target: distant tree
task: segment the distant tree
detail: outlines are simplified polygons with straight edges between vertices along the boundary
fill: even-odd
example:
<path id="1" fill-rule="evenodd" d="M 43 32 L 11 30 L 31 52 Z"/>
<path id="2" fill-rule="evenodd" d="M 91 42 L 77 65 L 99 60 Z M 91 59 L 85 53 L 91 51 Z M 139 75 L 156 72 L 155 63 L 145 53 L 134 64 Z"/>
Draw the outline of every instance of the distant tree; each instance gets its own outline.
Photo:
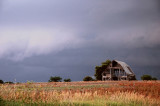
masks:
<path id="1" fill-rule="evenodd" d="M 8 81 L 4 83 L 8 84 L 14 84 L 14 83 L 10 81 Z"/>
<path id="2" fill-rule="evenodd" d="M 4 81 L 0 79 L 0 84 L 3 84 L 4 82 Z"/>
<path id="3" fill-rule="evenodd" d="M 71 82 L 71 79 L 69 77 L 68 79 L 64 79 L 64 82 Z"/>
<path id="4" fill-rule="evenodd" d="M 30 80 L 27 80 L 27 84 L 33 84 L 35 82 L 33 80 L 29 81 Z"/>
<path id="5" fill-rule="evenodd" d="M 51 76 L 49 81 L 47 82 L 61 82 L 62 78 L 59 76 L 51 77 L 53 76 Z"/>
<path id="6" fill-rule="evenodd" d="M 152 80 L 157 80 L 157 78 L 153 77 L 152 76 Z"/>
<path id="7" fill-rule="evenodd" d="M 143 75 L 142 77 L 141 75 L 141 80 L 152 80 L 152 77 L 149 75 Z"/>
<path id="8" fill-rule="evenodd" d="M 85 76 L 87 77 L 84 77 L 83 81 L 93 81 L 95 80 L 91 77 L 89 76 Z"/>
<path id="9" fill-rule="evenodd" d="M 95 69 L 95 75 L 94 75 L 96 78 L 96 80 L 102 80 L 102 73 L 107 67 L 111 62 L 110 60 L 105 60 L 107 61 L 100 63 L 103 65 L 99 66 L 96 66 Z"/>

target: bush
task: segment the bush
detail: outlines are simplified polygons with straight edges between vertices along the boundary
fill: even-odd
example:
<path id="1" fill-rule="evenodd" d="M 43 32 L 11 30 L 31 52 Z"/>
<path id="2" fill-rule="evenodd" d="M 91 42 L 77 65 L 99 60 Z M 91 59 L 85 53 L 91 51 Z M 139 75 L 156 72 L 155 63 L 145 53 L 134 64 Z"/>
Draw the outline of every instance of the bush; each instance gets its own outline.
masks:
<path id="1" fill-rule="evenodd" d="M 153 77 L 152 80 L 157 80 L 157 78 Z"/>
<path id="2" fill-rule="evenodd" d="M 141 75 L 141 80 L 152 80 L 152 77 L 149 75 L 143 75 L 142 77 Z"/>
<path id="3" fill-rule="evenodd" d="M 33 80 L 29 81 L 27 79 L 27 84 L 33 84 L 35 82 Z"/>
<path id="4" fill-rule="evenodd" d="M 64 79 L 64 82 L 71 82 L 71 79 L 69 77 L 68 79 Z"/>
<path id="5" fill-rule="evenodd" d="M 95 80 L 91 77 L 89 76 L 85 76 L 87 77 L 84 77 L 83 81 L 93 81 Z"/>
<path id="6" fill-rule="evenodd" d="M 51 76 L 49 81 L 47 82 L 61 82 L 62 78 L 59 76 L 51 77 L 53 76 Z"/>
<path id="7" fill-rule="evenodd" d="M 4 83 L 8 84 L 14 84 L 14 83 L 10 81 L 8 81 Z"/>
<path id="8" fill-rule="evenodd" d="M 4 83 L 3 80 L 0 79 L 0 84 L 3 84 Z"/>
<path id="9" fill-rule="evenodd" d="M 158 79 L 149 75 L 143 75 L 142 77 L 141 75 L 141 80 L 156 80 Z"/>

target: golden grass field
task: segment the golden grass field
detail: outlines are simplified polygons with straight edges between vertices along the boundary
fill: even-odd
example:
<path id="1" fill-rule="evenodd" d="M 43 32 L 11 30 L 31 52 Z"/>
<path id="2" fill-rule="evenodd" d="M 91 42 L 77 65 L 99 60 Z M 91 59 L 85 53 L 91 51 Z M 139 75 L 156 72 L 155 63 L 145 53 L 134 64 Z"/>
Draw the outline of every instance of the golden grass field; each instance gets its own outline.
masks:
<path id="1" fill-rule="evenodd" d="M 8 105 L 6 106 L 13 105 L 17 106 L 22 105 L 20 106 L 26 105 L 30 106 L 32 105 L 36 106 L 45 105 L 53 105 L 66 106 L 64 105 L 71 106 L 77 105 L 79 106 L 83 105 L 84 106 L 88 106 L 92 105 L 97 106 L 160 106 L 160 81 L 97 81 L 85 82 L 81 81 L 83 82 L 61 82 L 39 83 L 32 83 L 10 84 L 6 84 L 0 85 L 0 105 Z"/>

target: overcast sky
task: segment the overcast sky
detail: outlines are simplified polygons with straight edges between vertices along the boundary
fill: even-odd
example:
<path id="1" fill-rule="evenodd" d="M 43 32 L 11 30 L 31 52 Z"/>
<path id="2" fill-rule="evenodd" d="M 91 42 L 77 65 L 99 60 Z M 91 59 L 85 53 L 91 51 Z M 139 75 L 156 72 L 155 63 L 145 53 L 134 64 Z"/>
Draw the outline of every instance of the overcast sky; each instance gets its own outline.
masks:
<path id="1" fill-rule="evenodd" d="M 144 74 L 149 74 L 160 79 L 160 73 L 160 0 L 0 0 L 0 79 L 7 81 L 14 81 L 15 78 L 19 82 L 25 82 L 29 80 L 40 82 L 48 81 L 50 76 L 60 76 L 63 78 L 70 78 L 74 81 L 81 81 L 86 75 L 93 76 L 94 74 L 94 69 L 96 65 L 101 65 L 102 62 L 108 59 L 112 60 L 114 59 L 126 62 L 132 69 L 136 75 L 137 79 L 140 79 L 140 76 Z"/>

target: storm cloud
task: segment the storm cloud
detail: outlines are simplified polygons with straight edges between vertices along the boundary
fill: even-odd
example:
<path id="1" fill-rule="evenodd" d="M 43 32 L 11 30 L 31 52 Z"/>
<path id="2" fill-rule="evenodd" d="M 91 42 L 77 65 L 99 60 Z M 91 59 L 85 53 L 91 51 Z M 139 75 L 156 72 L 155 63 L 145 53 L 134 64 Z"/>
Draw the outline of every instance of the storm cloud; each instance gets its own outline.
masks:
<path id="1" fill-rule="evenodd" d="M 90 0 L 85 1 L 79 0 L 69 0 L 65 1 L 51 0 L 46 1 L 42 0 L 35 1 L 29 0 L 0 0 L 0 61 L 1 71 L 0 77 L 1 79 L 14 81 L 15 77 L 19 81 L 33 80 L 36 81 L 47 81 L 51 75 L 57 75 L 70 78 L 75 81 L 82 80 L 84 76 L 88 75 L 93 76 L 94 74 L 94 67 L 107 59 L 115 59 L 127 62 L 136 74 L 138 79 L 144 74 L 151 74 L 151 75 L 159 78 L 160 70 L 160 30 L 160 4 L 159 0 L 118 0 L 120 1 L 112 0 L 100 0 L 102 1 Z"/>

